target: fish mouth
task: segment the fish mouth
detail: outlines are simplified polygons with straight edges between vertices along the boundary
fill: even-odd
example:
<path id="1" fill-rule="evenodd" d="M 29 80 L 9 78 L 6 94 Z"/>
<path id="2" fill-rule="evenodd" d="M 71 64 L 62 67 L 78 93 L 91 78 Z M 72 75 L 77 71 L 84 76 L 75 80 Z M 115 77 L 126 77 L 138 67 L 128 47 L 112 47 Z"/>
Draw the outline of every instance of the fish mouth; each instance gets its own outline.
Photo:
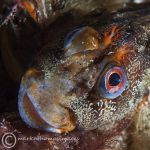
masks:
<path id="1" fill-rule="evenodd" d="M 35 69 L 29 69 L 23 77 L 22 80 L 18 98 L 18 102 L 19 112 L 22 118 L 25 122 L 25 123 L 34 128 L 45 130 L 50 132 L 54 132 L 61 133 L 71 131 L 75 128 L 75 125 L 73 119 L 69 110 L 59 103 L 60 99 L 59 95 L 57 95 L 56 90 L 53 94 L 51 90 L 49 90 L 50 87 L 47 88 L 47 85 L 44 84 L 44 78 L 42 72 Z"/>

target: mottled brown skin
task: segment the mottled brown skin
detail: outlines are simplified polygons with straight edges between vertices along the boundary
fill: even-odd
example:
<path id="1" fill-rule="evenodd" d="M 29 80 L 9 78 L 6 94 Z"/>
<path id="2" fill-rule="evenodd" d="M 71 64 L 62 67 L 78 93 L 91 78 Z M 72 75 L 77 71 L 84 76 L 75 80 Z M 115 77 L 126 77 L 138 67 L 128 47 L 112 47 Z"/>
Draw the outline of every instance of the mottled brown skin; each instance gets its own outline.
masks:
<path id="1" fill-rule="evenodd" d="M 138 108 L 144 96 L 148 94 L 148 90 L 144 86 L 144 90 L 140 91 L 140 84 L 144 83 L 143 79 L 144 73 L 150 67 L 150 56 L 148 48 L 147 50 L 149 33 L 146 29 L 149 19 L 149 9 L 145 10 L 140 9 L 131 14 L 124 12 L 119 13 L 124 17 L 116 17 L 120 14 L 113 14 L 110 20 L 106 23 L 101 22 L 101 17 L 95 20 L 94 24 L 86 24 L 84 31 L 72 41 L 71 45 L 67 46 L 64 50 L 62 46 L 58 48 L 61 53 L 61 59 L 56 64 L 52 64 L 50 69 L 45 69 L 52 62 L 48 60 L 48 56 L 43 56 L 40 61 L 38 60 L 38 66 L 41 68 L 33 69 L 29 69 L 24 76 L 21 85 L 19 100 L 24 100 L 23 106 L 27 105 L 23 95 L 28 95 L 28 100 L 33 102 L 33 108 L 39 106 L 36 110 L 40 115 L 35 117 L 34 115 L 27 110 L 26 111 L 31 121 L 44 118 L 50 125 L 51 131 L 59 133 L 71 131 L 76 127 L 88 130 L 97 129 L 102 132 L 110 132 L 114 129 L 116 129 L 120 126 L 120 121 L 125 120 L 130 120 Z M 104 74 L 108 64 L 114 64 L 125 69 L 127 77 L 128 83 L 124 92 L 113 100 L 99 96 L 97 86 L 101 77 Z M 49 126 L 46 122 L 41 123 L 36 120 L 37 128 L 45 130 L 45 126 Z M 65 33 L 60 32 L 55 39 L 59 42 L 61 36 L 65 37 Z M 144 21 L 145 15 L 147 20 L 146 24 L 139 20 L 139 18 Z M 53 49 L 53 44 L 49 42 L 49 46 Z M 41 72 L 42 76 L 35 73 L 37 72 Z M 72 25 L 72 27 L 76 28 L 76 23 Z M 145 36 L 140 38 L 139 34 Z M 41 50 L 40 57 L 42 53 L 46 53 Z M 56 30 L 58 30 L 56 22 Z M 71 22 L 69 22 L 68 28 L 69 27 Z M 65 31 L 68 31 L 67 26 Z M 84 44 L 80 43 L 84 41 Z"/>

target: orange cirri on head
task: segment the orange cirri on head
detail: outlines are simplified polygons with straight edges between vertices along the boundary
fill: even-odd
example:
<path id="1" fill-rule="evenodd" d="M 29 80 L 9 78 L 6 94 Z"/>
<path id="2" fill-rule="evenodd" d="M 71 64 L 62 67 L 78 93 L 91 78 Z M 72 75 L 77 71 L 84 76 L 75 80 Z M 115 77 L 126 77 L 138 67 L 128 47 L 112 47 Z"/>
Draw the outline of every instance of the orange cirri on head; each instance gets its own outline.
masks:
<path id="1" fill-rule="evenodd" d="M 133 51 L 129 45 L 127 44 L 125 44 L 123 45 L 117 49 L 115 55 L 113 56 L 115 60 L 116 59 L 117 61 L 121 61 L 124 56 L 128 54 L 133 52 Z"/>
<path id="2" fill-rule="evenodd" d="M 115 25 L 114 25 L 111 27 L 104 33 L 103 38 L 103 43 L 105 48 L 106 48 L 111 44 L 113 44 L 111 43 L 118 39 L 120 35 L 119 34 L 119 30 L 117 26 Z"/>

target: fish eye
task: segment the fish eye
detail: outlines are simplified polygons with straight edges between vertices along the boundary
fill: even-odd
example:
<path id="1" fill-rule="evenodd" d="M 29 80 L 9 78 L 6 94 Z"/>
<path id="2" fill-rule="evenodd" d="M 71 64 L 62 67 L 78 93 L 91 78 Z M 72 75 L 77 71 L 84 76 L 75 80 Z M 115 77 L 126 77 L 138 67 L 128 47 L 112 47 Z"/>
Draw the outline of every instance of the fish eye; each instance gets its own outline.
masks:
<path id="1" fill-rule="evenodd" d="M 80 27 L 75 29 L 68 33 L 68 35 L 66 35 L 66 37 L 64 41 L 64 48 L 63 46 L 65 53 L 65 55 L 68 56 L 72 55 L 79 52 L 87 50 L 91 50 L 98 49 L 100 44 L 99 34 L 96 30 L 91 27 L 87 26 L 83 27 Z"/>
<path id="2" fill-rule="evenodd" d="M 127 84 L 126 72 L 125 71 L 122 67 L 116 66 L 108 66 L 100 78 L 98 82 L 98 90 L 99 95 L 105 98 L 112 99 L 114 99 L 122 94 L 123 90 L 124 91 Z"/>

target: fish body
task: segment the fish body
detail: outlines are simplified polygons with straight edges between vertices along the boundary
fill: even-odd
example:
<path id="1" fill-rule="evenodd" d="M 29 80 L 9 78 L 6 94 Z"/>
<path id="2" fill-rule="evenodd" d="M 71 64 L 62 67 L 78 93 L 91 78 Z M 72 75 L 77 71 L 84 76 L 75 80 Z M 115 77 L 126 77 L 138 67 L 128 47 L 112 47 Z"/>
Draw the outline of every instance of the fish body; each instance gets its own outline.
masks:
<path id="1" fill-rule="evenodd" d="M 114 132 L 128 127 L 134 116 L 144 105 L 149 105 L 150 80 L 150 51 L 149 47 L 150 27 L 150 9 L 147 7 L 139 8 L 121 10 L 115 13 L 112 13 L 106 16 L 102 14 L 96 15 L 95 16 L 87 15 L 80 18 L 82 20 L 74 19 L 66 21 L 65 25 L 61 24 L 66 16 L 64 14 L 62 21 L 57 21 L 52 25 L 44 30 L 42 36 L 47 44 L 35 57 L 35 61 L 32 67 L 29 68 L 23 76 L 21 81 L 18 99 L 18 104 L 19 112 L 23 120 L 31 127 L 52 132 L 60 133 L 72 131 L 76 128 L 86 130 L 97 130 L 100 132 Z"/>

